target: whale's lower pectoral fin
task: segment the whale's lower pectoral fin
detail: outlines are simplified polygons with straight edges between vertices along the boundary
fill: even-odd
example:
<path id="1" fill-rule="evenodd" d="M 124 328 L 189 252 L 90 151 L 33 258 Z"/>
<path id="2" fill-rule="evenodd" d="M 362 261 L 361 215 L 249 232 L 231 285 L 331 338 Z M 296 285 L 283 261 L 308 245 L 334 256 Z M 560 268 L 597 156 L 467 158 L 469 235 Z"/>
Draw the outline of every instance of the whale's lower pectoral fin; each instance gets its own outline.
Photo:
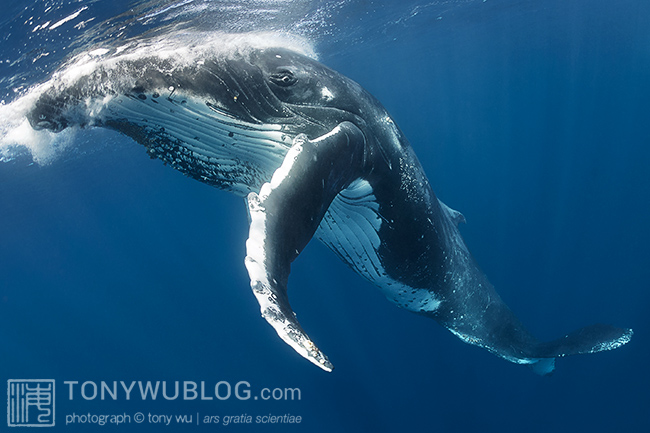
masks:
<path id="1" fill-rule="evenodd" d="M 302 329 L 288 301 L 287 284 L 291 263 L 311 239 L 334 197 L 360 175 L 363 166 L 365 139 L 360 129 L 350 122 L 343 122 L 327 134 L 312 140 L 303 134 L 296 137 L 282 164 L 274 173 L 271 180 L 263 185 L 259 194 L 251 193 L 247 198 L 251 223 L 249 235 L 246 245 L 247 255 L 245 261 L 253 291 L 260 305 L 262 316 L 271 324 L 282 339 L 301 355 L 326 371 L 331 371 L 333 366 Z"/>

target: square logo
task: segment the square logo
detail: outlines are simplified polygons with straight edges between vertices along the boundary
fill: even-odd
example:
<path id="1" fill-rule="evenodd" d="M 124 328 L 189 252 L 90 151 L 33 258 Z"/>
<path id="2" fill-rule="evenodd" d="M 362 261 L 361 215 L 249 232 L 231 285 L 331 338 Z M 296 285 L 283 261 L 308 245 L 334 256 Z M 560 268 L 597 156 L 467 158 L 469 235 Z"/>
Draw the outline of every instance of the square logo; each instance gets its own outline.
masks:
<path id="1" fill-rule="evenodd" d="M 51 379 L 10 379 L 7 383 L 7 392 L 8 396 L 7 411 L 7 421 L 9 427 L 46 427 L 55 425 L 55 381 Z"/>

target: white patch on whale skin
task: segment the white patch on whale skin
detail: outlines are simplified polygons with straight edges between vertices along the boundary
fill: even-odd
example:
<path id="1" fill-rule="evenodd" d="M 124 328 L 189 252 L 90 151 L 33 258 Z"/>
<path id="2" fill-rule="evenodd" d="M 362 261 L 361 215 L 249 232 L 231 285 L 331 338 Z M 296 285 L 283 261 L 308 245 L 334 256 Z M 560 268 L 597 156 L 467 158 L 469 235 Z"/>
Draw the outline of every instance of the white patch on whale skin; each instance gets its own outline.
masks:
<path id="1" fill-rule="evenodd" d="M 334 95 L 327 87 L 323 87 L 321 90 L 321 94 L 322 98 L 326 101 L 330 101 L 334 99 Z"/>
<path id="2" fill-rule="evenodd" d="M 270 195 L 271 191 L 279 186 L 287 177 L 293 165 L 303 150 L 302 141 L 302 137 L 307 138 L 303 135 L 297 137 L 294 140 L 294 145 L 289 150 L 284 158 L 282 165 L 274 172 L 270 182 L 264 184 L 261 189 L 259 195 L 261 200 L 265 199 Z"/>
<path id="3" fill-rule="evenodd" d="M 385 269 L 378 251 L 381 243 L 379 233 L 383 220 L 379 214 L 379 206 L 370 183 L 362 178 L 353 182 L 336 196 L 324 217 L 315 235 L 320 240 L 336 253 L 339 257 L 359 274 L 380 288 L 388 300 L 405 309 L 416 312 L 433 312 L 439 308 L 441 301 L 427 289 L 410 287 L 390 277 Z"/>

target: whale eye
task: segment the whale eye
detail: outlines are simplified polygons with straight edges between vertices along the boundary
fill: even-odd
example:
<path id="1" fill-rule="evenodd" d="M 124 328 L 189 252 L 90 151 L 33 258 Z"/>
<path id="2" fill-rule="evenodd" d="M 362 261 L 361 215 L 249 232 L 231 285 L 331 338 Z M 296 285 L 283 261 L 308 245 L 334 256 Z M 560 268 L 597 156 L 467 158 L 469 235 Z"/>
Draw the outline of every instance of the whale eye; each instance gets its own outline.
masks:
<path id="1" fill-rule="evenodd" d="M 286 69 L 282 69 L 276 73 L 269 76 L 270 81 L 279 86 L 283 87 L 287 87 L 292 85 L 296 83 L 297 79 L 291 71 Z"/>

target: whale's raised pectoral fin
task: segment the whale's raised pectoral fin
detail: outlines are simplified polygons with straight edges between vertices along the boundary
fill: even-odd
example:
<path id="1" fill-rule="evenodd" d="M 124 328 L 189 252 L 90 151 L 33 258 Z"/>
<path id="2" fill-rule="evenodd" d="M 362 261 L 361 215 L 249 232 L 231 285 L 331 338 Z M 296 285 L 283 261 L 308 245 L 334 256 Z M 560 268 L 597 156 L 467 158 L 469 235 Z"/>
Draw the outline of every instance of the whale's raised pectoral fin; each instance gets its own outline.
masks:
<path id="1" fill-rule="evenodd" d="M 301 355 L 326 371 L 331 371 L 333 366 L 302 329 L 288 301 L 287 284 L 291 262 L 296 258 L 311 239 L 334 197 L 354 180 L 360 177 L 364 162 L 365 138 L 360 129 L 350 122 L 343 122 L 327 134 L 310 141 L 305 134 L 296 137 L 282 164 L 274 173 L 271 180 L 263 185 L 259 194 L 250 193 L 247 198 L 251 222 L 249 236 L 246 245 L 247 254 L 245 262 L 250 278 L 253 291 L 260 305 L 262 316 L 271 324 L 282 339 Z"/>

